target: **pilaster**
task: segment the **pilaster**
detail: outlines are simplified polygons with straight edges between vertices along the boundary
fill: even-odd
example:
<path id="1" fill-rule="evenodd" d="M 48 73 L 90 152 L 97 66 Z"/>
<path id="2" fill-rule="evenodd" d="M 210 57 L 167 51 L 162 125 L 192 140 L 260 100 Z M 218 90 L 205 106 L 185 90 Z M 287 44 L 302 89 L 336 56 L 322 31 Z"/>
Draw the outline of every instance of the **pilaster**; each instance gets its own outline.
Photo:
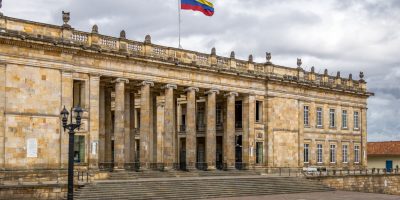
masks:
<path id="1" fill-rule="evenodd" d="M 64 106 L 68 109 L 72 108 L 73 104 L 73 82 L 72 71 L 62 71 L 61 74 L 62 87 L 61 106 L 64 107 Z M 60 133 L 61 131 L 60 137 L 61 159 L 60 157 L 61 163 L 61 168 L 67 168 L 68 162 L 68 151 L 69 137 L 68 133 L 63 130 L 61 123 L 60 124 Z M 62 109 L 61 107 L 60 110 Z"/>

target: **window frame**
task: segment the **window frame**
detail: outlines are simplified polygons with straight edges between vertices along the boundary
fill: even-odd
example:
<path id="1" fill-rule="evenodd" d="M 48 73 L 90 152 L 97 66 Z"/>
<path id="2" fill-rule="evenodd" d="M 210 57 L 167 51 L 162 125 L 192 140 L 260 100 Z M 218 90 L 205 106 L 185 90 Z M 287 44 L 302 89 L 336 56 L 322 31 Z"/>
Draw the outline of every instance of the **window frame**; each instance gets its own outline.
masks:
<path id="1" fill-rule="evenodd" d="M 255 122 L 258 123 L 262 123 L 263 119 L 263 101 L 260 101 L 256 100 L 255 109 L 256 109 L 255 112 Z"/>
<path id="2" fill-rule="evenodd" d="M 303 106 L 303 122 L 305 127 L 309 127 L 310 126 L 309 119 L 310 107 L 308 105 L 304 105 L 306 106 Z"/>
<path id="3" fill-rule="evenodd" d="M 356 144 L 358 145 L 354 145 L 354 162 L 355 164 L 359 164 L 360 162 L 360 145 Z"/>
<path id="4" fill-rule="evenodd" d="M 323 145 L 321 144 L 317 144 L 317 162 L 318 164 L 322 164 L 323 162 Z"/>
<path id="5" fill-rule="evenodd" d="M 332 163 L 332 164 L 337 162 L 336 157 L 337 156 L 336 153 L 336 145 L 334 144 L 330 144 L 330 163 Z"/>
<path id="6" fill-rule="evenodd" d="M 317 107 L 316 114 L 316 127 L 318 128 L 322 128 L 323 126 L 323 111 L 322 107 Z"/>
<path id="7" fill-rule="evenodd" d="M 348 127 L 348 114 L 347 110 L 342 110 L 342 129 L 347 129 Z"/>
<path id="8" fill-rule="evenodd" d="M 360 125 L 359 121 L 360 123 L 359 116 L 359 111 L 354 111 L 353 114 L 353 122 L 354 130 L 358 130 L 360 129 L 359 126 L 360 128 L 359 124 Z"/>
<path id="9" fill-rule="evenodd" d="M 303 155 L 304 153 L 303 158 L 303 162 L 307 164 L 310 162 L 310 144 L 304 144 L 304 148 Z"/>
<path id="10" fill-rule="evenodd" d="M 336 128 L 336 110 L 332 108 L 329 110 L 329 127 L 332 128 Z"/>
<path id="11" fill-rule="evenodd" d="M 342 147 L 342 161 L 343 163 L 347 163 L 349 162 L 348 159 L 348 146 L 347 144 L 343 144 Z"/>

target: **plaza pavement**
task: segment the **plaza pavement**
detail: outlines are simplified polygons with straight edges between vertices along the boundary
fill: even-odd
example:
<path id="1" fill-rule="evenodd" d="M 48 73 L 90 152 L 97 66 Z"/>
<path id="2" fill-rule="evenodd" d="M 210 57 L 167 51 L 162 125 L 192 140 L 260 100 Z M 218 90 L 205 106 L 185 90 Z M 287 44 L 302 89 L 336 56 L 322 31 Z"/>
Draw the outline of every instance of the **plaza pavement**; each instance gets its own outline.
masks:
<path id="1" fill-rule="evenodd" d="M 212 199 L 215 200 L 400 200 L 400 196 L 380 194 L 368 193 L 351 192 L 341 191 L 334 191 L 330 192 L 325 192 L 307 193 L 289 194 L 275 195 L 259 196 L 245 197 L 223 198 Z"/>

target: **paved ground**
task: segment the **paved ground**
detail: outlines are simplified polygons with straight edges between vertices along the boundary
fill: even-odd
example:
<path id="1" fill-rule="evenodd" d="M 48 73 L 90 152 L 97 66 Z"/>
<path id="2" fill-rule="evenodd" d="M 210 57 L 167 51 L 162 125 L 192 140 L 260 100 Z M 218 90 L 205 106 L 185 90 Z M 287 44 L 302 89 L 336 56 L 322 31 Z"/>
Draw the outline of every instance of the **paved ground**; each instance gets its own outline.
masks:
<path id="1" fill-rule="evenodd" d="M 223 198 L 213 199 L 214 200 L 400 200 L 400 196 L 388 195 L 381 194 L 363 193 L 354 192 L 336 191 L 328 192 L 307 193 L 295 194 L 273 195 L 249 197 Z"/>

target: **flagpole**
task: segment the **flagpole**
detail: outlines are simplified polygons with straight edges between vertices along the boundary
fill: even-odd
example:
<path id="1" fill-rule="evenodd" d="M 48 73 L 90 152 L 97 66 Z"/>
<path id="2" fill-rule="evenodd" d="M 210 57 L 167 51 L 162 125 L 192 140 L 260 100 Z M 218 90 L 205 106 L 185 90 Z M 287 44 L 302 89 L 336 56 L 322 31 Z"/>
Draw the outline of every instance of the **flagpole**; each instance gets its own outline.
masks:
<path id="1" fill-rule="evenodd" d="M 177 47 L 182 48 L 181 43 L 181 0 L 178 0 L 178 20 L 179 28 L 178 26 L 179 32 L 178 30 L 179 34 L 179 46 Z"/>

